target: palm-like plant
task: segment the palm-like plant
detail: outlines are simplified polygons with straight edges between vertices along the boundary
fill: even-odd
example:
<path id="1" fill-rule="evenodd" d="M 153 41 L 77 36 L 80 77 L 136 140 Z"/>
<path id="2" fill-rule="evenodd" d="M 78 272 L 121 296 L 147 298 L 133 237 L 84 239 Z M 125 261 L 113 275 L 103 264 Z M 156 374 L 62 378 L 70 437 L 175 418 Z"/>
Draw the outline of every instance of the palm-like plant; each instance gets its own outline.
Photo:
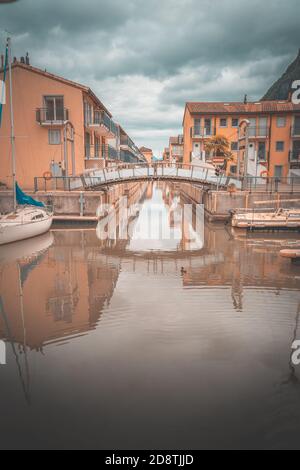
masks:
<path id="1" fill-rule="evenodd" d="M 226 137 L 222 135 L 216 135 L 206 140 L 206 141 L 204 145 L 205 149 L 205 151 L 209 153 L 212 158 L 217 156 L 221 156 L 222 157 L 226 160 L 231 160 L 233 156 L 231 151 L 230 150 L 230 143 L 227 137 Z"/>

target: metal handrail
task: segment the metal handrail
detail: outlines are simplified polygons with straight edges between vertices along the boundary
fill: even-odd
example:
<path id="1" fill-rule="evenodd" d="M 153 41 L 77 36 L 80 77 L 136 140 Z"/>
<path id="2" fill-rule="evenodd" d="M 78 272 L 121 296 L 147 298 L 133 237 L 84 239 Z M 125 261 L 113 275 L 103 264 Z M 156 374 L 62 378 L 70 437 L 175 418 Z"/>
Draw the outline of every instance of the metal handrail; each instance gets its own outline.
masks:
<path id="1" fill-rule="evenodd" d="M 58 123 L 62 122 L 62 123 L 69 120 L 69 110 L 66 108 L 60 108 L 52 109 L 45 107 L 43 108 L 37 108 L 36 111 L 36 120 L 39 124 L 46 123 Z"/>

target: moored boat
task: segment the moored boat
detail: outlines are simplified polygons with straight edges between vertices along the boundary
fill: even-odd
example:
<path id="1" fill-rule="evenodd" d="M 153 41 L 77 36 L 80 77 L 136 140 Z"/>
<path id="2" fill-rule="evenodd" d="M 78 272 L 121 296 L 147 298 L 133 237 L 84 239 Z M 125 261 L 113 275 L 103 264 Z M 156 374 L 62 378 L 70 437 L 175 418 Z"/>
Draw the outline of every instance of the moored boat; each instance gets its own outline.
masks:
<path id="1" fill-rule="evenodd" d="M 257 212 L 254 210 L 237 210 L 233 212 L 231 223 L 233 227 L 248 229 L 300 229 L 300 209 L 287 209 L 281 208 L 276 210 L 271 209 L 263 211 Z"/>
<path id="2" fill-rule="evenodd" d="M 51 228 L 53 214 L 47 211 L 46 209 L 32 206 L 26 206 L 18 209 L 14 212 L 4 215 L 0 219 L 0 245 L 26 239 L 40 235 L 46 232 Z"/>

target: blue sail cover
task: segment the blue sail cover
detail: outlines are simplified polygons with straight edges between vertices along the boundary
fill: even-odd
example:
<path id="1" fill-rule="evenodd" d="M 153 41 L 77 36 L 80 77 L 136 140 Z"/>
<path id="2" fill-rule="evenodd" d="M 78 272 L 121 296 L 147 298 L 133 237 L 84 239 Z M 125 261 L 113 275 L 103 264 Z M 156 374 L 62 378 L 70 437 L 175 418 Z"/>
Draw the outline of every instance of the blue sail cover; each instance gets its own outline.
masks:
<path id="1" fill-rule="evenodd" d="M 0 98 L 0 126 L 1 128 L 2 114 L 4 98 L 5 88 L 6 73 L 8 65 L 8 47 L 6 47 L 5 55 L 5 59 L 3 75 L 3 85 L 2 92 Z"/>
<path id="2" fill-rule="evenodd" d="M 25 194 L 20 188 L 16 182 L 16 199 L 18 204 L 23 205 L 31 205 L 39 207 L 45 207 L 45 205 L 41 202 L 37 201 L 30 196 Z"/>

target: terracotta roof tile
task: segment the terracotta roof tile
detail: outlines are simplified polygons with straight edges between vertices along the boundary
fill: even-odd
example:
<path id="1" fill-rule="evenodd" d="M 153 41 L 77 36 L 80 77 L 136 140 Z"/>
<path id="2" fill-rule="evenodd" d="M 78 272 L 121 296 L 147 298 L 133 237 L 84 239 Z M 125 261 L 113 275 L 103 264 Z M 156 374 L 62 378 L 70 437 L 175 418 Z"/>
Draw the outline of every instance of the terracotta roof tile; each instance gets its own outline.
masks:
<path id="1" fill-rule="evenodd" d="M 107 114 L 112 118 L 112 115 L 97 96 L 94 93 L 89 87 L 62 77 L 41 69 L 16 61 L 12 63 L 12 68 L 19 67 L 31 72 L 39 74 L 51 79 L 64 83 L 64 84 L 78 88 L 87 93 L 97 103 L 100 108 L 104 109 Z M 1 68 L 0 73 L 4 71 Z"/>
<path id="2" fill-rule="evenodd" d="M 183 145 L 183 142 L 179 142 L 179 137 L 181 136 L 171 136 L 169 139 L 169 144 Z"/>
<path id="3" fill-rule="evenodd" d="M 265 113 L 287 112 L 296 111 L 300 111 L 300 105 L 296 105 L 288 101 L 262 101 L 258 102 L 249 103 L 245 104 L 241 102 L 187 102 L 186 105 L 191 113 L 224 114 L 257 114 L 258 112 Z"/>

